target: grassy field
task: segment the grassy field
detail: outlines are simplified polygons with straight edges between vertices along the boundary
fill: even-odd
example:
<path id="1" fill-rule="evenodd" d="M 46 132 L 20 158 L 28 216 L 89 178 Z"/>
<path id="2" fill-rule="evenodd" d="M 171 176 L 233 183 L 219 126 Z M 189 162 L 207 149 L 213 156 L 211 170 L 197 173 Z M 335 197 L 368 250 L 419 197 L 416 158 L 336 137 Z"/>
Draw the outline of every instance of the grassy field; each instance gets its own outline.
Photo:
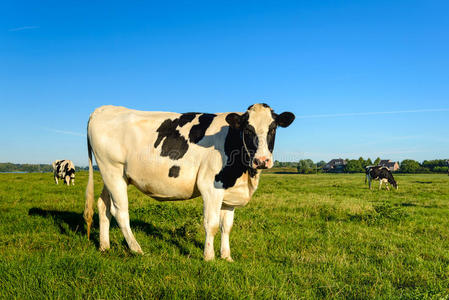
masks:
<path id="1" fill-rule="evenodd" d="M 98 252 L 98 218 L 96 214 L 92 241 L 87 241 L 82 214 L 87 173 L 78 173 L 75 187 L 55 186 L 51 174 L 0 174 L 0 298 L 99 298 L 108 299 L 131 298 L 277 298 L 285 299 L 338 298 L 382 298 L 449 299 L 449 175 L 396 175 L 400 190 L 389 191 L 367 190 L 363 174 L 343 175 L 314 175 L 264 174 L 259 189 L 248 206 L 237 210 L 231 240 L 231 250 L 235 263 L 229 263 L 219 259 L 208 263 L 202 260 L 204 231 L 202 225 L 202 199 L 180 202 L 160 203 L 145 196 L 132 187 L 129 187 L 131 226 L 146 255 L 132 255 L 128 250 L 122 234 L 114 222 L 111 231 L 111 250 L 105 253 Z M 101 178 L 96 173 L 96 196 L 101 192 Z M 219 255 L 219 233 L 216 238 L 216 254 Z"/>

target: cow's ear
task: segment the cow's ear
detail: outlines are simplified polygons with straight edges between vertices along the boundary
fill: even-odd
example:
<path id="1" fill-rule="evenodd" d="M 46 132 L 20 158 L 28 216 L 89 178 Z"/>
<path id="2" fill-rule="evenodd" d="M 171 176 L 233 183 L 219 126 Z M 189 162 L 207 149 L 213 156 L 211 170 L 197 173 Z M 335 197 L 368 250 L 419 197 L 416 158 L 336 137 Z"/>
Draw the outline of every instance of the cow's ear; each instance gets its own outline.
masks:
<path id="1" fill-rule="evenodd" d="M 294 121 L 295 117 L 295 116 L 293 113 L 289 112 L 284 112 L 279 115 L 276 116 L 276 123 L 281 127 L 287 127 Z"/>
<path id="2" fill-rule="evenodd" d="M 239 129 L 241 127 L 242 121 L 242 116 L 236 113 L 231 113 L 226 116 L 226 120 L 230 127 L 235 129 Z"/>

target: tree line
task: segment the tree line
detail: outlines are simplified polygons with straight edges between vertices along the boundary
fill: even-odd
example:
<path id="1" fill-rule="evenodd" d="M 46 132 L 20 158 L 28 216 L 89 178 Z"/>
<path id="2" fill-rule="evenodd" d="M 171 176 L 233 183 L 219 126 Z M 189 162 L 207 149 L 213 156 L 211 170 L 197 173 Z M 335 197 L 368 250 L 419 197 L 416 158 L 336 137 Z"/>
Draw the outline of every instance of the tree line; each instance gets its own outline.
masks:
<path id="1" fill-rule="evenodd" d="M 0 172 L 19 172 L 36 173 L 53 172 L 53 168 L 51 164 L 24 164 L 4 163 L 0 163 Z M 88 170 L 88 167 L 83 167 L 75 166 L 75 170 L 77 171 Z M 94 170 L 98 170 L 98 166 L 93 166 Z"/>
<path id="2" fill-rule="evenodd" d="M 411 159 L 406 159 L 399 163 L 399 169 L 395 172 L 402 173 L 448 173 L 448 163 L 446 159 L 429 160 L 425 160 L 421 163 Z M 283 162 L 275 161 L 274 167 L 283 167 L 296 168 L 300 174 L 322 173 L 326 171 L 322 169 L 327 163 L 324 161 L 314 162 L 310 159 L 304 159 L 297 162 Z M 365 172 L 365 167 L 379 164 L 381 160 L 378 156 L 373 162 L 370 158 L 366 159 L 362 157 L 358 159 L 345 159 L 346 163 L 342 171 L 346 173 L 361 173 Z"/>
<path id="3" fill-rule="evenodd" d="M 400 162 L 400 169 L 396 172 L 403 173 L 448 173 L 448 165 L 447 160 L 442 159 L 432 160 L 425 160 L 421 163 L 411 159 L 407 159 Z M 298 170 L 298 173 L 306 174 L 315 173 L 320 173 L 324 172 L 323 168 L 327 163 L 322 160 L 316 163 L 309 159 L 304 159 L 297 162 L 283 162 L 275 161 L 274 167 L 290 168 L 294 168 Z M 27 172 L 31 173 L 36 172 L 53 172 L 52 164 L 24 164 L 4 163 L 0 163 L 0 172 Z M 365 172 L 365 167 L 371 165 L 378 165 L 381 159 L 377 158 L 373 161 L 369 158 L 365 160 L 361 157 L 358 159 L 346 159 L 346 164 L 343 171 L 347 173 L 358 173 Z M 75 166 L 76 172 L 88 170 L 88 167 L 83 167 Z M 98 168 L 95 164 L 94 170 L 98 170 Z"/>

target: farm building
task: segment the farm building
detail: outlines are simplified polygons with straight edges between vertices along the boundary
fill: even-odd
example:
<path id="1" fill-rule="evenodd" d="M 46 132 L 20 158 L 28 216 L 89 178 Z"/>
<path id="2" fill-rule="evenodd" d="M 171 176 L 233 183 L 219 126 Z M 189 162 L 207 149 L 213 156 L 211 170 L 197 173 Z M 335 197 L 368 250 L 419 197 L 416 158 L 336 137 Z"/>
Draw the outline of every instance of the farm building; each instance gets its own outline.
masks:
<path id="1" fill-rule="evenodd" d="M 336 172 L 334 173 L 344 172 L 344 169 L 347 163 L 347 161 L 343 159 L 339 158 L 340 159 L 333 159 L 323 166 L 323 171 L 328 172 Z"/>
<path id="2" fill-rule="evenodd" d="M 387 167 L 390 171 L 397 171 L 399 168 L 399 163 L 397 162 L 393 162 L 390 160 L 381 160 L 379 163 L 380 167 L 381 166 Z"/>

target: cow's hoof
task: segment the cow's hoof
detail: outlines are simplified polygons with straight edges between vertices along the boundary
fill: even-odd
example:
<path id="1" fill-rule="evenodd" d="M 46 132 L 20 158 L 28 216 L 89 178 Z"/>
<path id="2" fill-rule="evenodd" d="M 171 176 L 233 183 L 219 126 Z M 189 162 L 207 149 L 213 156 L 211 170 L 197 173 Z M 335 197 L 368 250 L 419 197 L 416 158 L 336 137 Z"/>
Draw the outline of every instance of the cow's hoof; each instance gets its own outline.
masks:
<path id="1" fill-rule="evenodd" d="M 235 261 L 231 258 L 233 257 L 227 256 L 229 257 L 222 257 L 222 259 L 226 260 L 228 262 L 233 262 Z"/>
<path id="2" fill-rule="evenodd" d="M 102 252 L 105 252 L 109 250 L 111 248 L 109 247 L 101 247 L 98 249 Z"/>
<path id="3" fill-rule="evenodd" d="M 204 259 L 204 261 L 212 261 L 216 258 L 212 255 L 208 255 L 206 256 L 205 254 Z"/>
<path id="4" fill-rule="evenodd" d="M 133 253 L 140 255 L 144 255 L 144 252 L 140 249 L 136 250 L 138 251 L 133 251 Z"/>

